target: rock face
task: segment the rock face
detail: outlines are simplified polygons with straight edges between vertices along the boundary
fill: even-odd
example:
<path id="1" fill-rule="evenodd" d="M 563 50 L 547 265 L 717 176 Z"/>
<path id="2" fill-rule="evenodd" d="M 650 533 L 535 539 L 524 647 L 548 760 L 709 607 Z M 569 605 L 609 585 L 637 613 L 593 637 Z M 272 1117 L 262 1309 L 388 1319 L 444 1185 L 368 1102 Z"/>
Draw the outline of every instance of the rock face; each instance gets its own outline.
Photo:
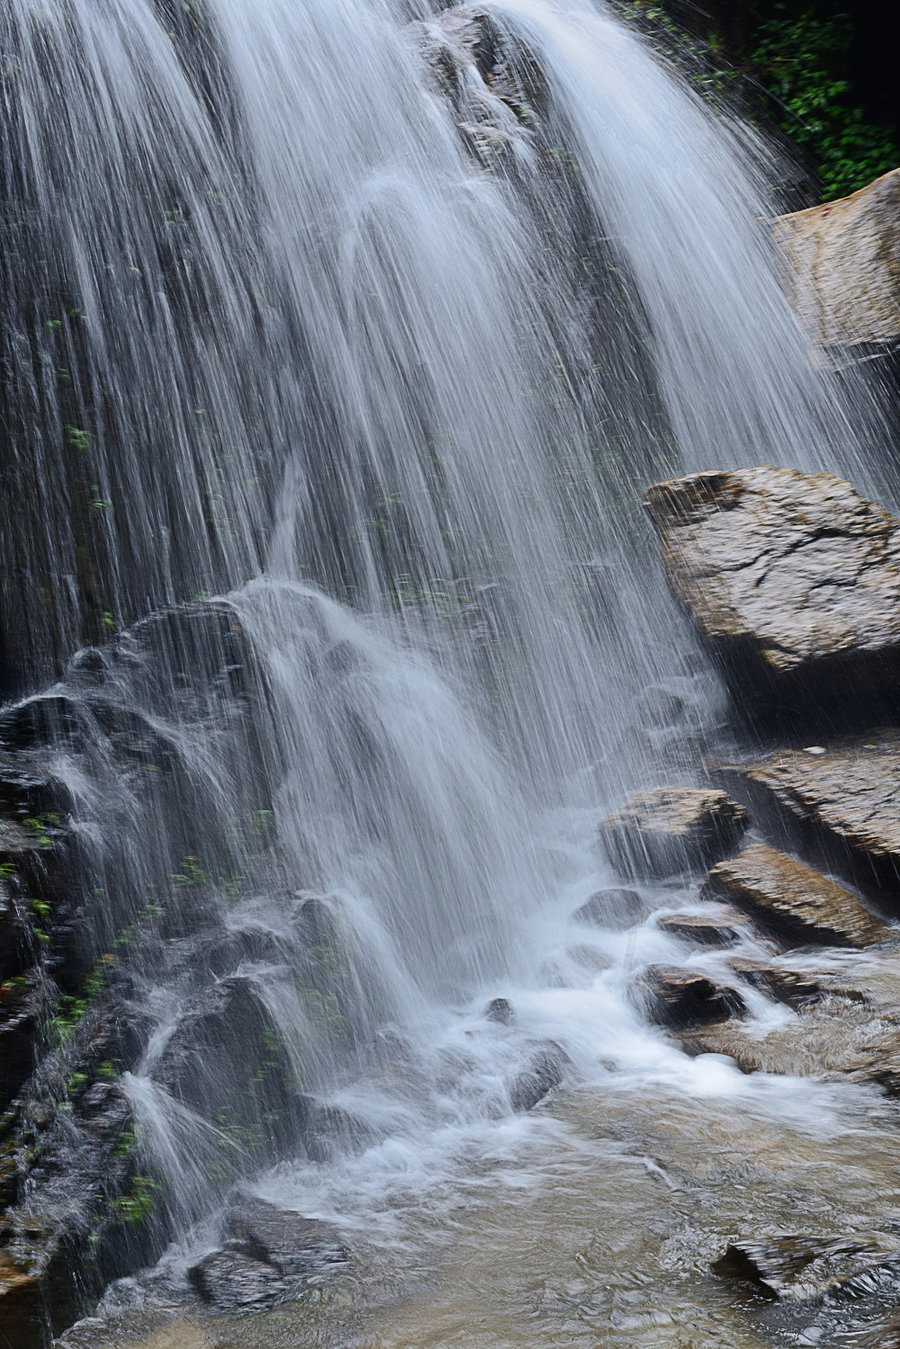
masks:
<path id="1" fill-rule="evenodd" d="M 606 819 L 600 826 L 601 838 L 614 864 L 627 875 L 666 876 L 706 864 L 724 855 L 736 845 L 748 824 L 748 812 L 719 789 L 659 788 L 632 797 L 622 809 Z"/>
<path id="2" fill-rule="evenodd" d="M 744 1014 L 745 1005 L 736 989 L 719 987 L 705 976 L 692 971 L 670 966 L 656 965 L 647 968 L 643 979 L 649 998 L 651 1020 L 673 1029 L 682 1029 Z"/>
<path id="3" fill-rule="evenodd" d="M 890 932 L 887 926 L 869 913 L 855 894 L 801 862 L 767 845 L 755 844 L 745 849 L 736 857 L 720 862 L 711 869 L 705 893 L 714 898 L 725 898 L 749 913 L 764 927 L 789 944 L 820 943 L 861 947 L 880 941 Z"/>
<path id="4" fill-rule="evenodd" d="M 862 1291 L 873 1271 L 900 1259 L 900 1243 L 877 1234 L 862 1234 L 839 1238 L 823 1238 L 805 1235 L 774 1234 L 730 1244 L 723 1256 L 712 1265 L 713 1272 L 720 1276 L 750 1282 L 769 1298 L 794 1301 L 808 1301 L 839 1290 Z"/>
<path id="5" fill-rule="evenodd" d="M 839 869 L 845 868 L 862 884 L 876 882 L 885 900 L 900 896 L 900 802 L 896 786 L 900 776 L 900 731 L 887 729 L 819 748 L 815 754 L 803 749 L 782 751 L 742 765 L 720 765 L 716 773 L 727 783 L 748 791 L 759 803 L 780 815 L 791 828 L 816 839 Z"/>
<path id="6" fill-rule="evenodd" d="M 812 339 L 822 348 L 890 344 L 900 336 L 900 169 L 894 169 L 848 197 L 780 217 L 773 222 L 773 234 L 788 262 L 788 287 L 793 306 Z"/>
<path id="7" fill-rule="evenodd" d="M 643 503 L 660 535 L 666 577 L 739 697 L 756 702 L 756 708 L 808 719 L 822 700 L 844 698 L 843 712 L 873 695 L 893 696 L 900 669 L 900 522 L 831 474 L 762 467 L 726 472 L 707 472 L 654 485 Z"/>

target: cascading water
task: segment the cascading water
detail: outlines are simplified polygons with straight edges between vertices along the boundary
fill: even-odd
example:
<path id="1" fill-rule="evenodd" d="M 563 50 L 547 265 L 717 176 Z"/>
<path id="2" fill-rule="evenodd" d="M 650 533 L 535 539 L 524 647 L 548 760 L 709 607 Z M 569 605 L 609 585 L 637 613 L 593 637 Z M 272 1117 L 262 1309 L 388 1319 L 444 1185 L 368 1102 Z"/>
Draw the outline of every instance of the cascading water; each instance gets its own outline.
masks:
<path id="1" fill-rule="evenodd" d="M 582 0 L 508 0 L 469 12 L 388 0 L 44 0 L 12 0 L 0 20 L 4 146 L 3 370 L 9 489 L 3 613 L 12 701 L 3 724 L 64 789 L 77 846 L 72 865 L 84 969 L 111 948 L 142 1039 L 126 1079 L 153 1167 L 166 1176 L 177 1231 L 209 1209 L 233 1181 L 274 1161 L 504 1115 L 515 1067 L 550 1033 L 588 1076 L 610 1055 L 643 1072 L 688 1073 L 681 1058 L 644 1032 L 627 999 L 628 943 L 610 936 L 614 970 L 587 974 L 561 952 L 558 916 L 597 879 L 586 837 L 598 808 L 654 774 L 679 773 L 678 743 L 714 729 L 717 704 L 660 592 L 637 502 L 647 481 L 666 472 L 747 461 L 850 469 L 865 484 L 846 406 L 808 356 L 780 293 L 750 155 L 610 12 Z M 647 690 L 681 694 L 687 720 L 657 737 L 634 734 Z M 515 987 L 522 1035 L 491 1027 L 471 1010 Z M 272 1049 L 261 1067 L 250 1041 Z"/>

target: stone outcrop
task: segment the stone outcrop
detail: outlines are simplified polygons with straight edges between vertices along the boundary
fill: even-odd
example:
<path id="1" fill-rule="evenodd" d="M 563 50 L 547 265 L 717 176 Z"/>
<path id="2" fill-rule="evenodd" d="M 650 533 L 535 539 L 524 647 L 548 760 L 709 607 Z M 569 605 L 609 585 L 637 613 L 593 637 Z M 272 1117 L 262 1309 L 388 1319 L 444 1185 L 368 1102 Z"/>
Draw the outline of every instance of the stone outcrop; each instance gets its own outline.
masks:
<path id="1" fill-rule="evenodd" d="M 660 1025 L 675 1029 L 684 1029 L 732 1016 L 741 1016 L 745 1009 L 745 1003 L 736 989 L 719 986 L 706 976 L 693 971 L 672 966 L 654 965 L 648 967 L 643 976 L 643 983 L 651 1019 Z"/>
<path id="2" fill-rule="evenodd" d="M 751 914 L 760 925 L 788 944 L 823 943 L 863 948 L 884 939 L 891 931 L 883 922 L 871 915 L 854 893 L 799 861 L 765 844 L 753 844 L 734 857 L 718 863 L 711 869 L 704 893 L 713 898 L 724 898 Z"/>
<path id="3" fill-rule="evenodd" d="M 772 963 L 739 957 L 732 957 L 727 962 L 730 969 L 744 981 L 769 996 L 795 1009 L 808 1006 L 824 996 L 824 988 L 819 978 L 813 974 L 788 968 Z"/>
<path id="4" fill-rule="evenodd" d="M 806 474 L 783 468 L 759 467 L 727 472 L 705 472 L 651 486 L 644 504 L 660 536 L 666 577 L 739 699 L 752 703 L 755 710 L 806 720 L 838 702 L 844 719 L 874 696 L 893 698 L 900 669 L 900 521 L 829 473 Z"/>
<path id="5" fill-rule="evenodd" d="M 239 1196 L 226 1213 L 223 1223 L 223 1246 L 202 1258 L 189 1272 L 192 1283 L 203 1298 L 222 1311 L 255 1310 L 303 1295 L 310 1288 L 347 1269 L 351 1257 L 337 1230 L 327 1223 L 269 1203 L 254 1196 Z"/>
<path id="6" fill-rule="evenodd" d="M 679 913 L 665 915 L 659 918 L 657 924 L 660 930 L 668 935 L 693 943 L 717 947 L 727 947 L 737 943 L 748 925 L 747 917 L 734 908 L 722 905 L 710 906 L 701 913 Z"/>
<path id="7" fill-rule="evenodd" d="M 748 824 L 748 813 L 722 790 L 687 788 L 659 788 L 634 796 L 618 811 L 603 821 L 600 827 L 600 837 L 612 861 L 625 875 L 666 876 L 704 865 L 723 856 L 736 846 Z"/>
<path id="8" fill-rule="evenodd" d="M 772 232 L 788 263 L 787 276 L 789 296 L 800 319 L 813 341 L 821 348 L 857 348 L 861 346 L 890 346 L 900 340 L 900 169 L 895 169 L 849 196 L 775 219 Z"/>
<path id="9" fill-rule="evenodd" d="M 884 729 L 824 746 L 784 750 L 742 764 L 718 765 L 713 771 L 724 783 L 749 794 L 760 813 L 767 810 L 801 838 L 823 849 L 834 868 L 847 871 L 860 886 L 877 887 L 880 900 L 888 905 L 900 897 L 900 797 L 896 786 L 900 778 L 900 730 Z"/>
<path id="10" fill-rule="evenodd" d="M 510 1084 L 509 1091 L 510 1102 L 514 1111 L 525 1112 L 532 1109 L 556 1087 L 560 1085 L 570 1064 L 569 1057 L 561 1047 L 554 1042 L 548 1041 L 534 1047 L 526 1064 L 515 1076 Z"/>

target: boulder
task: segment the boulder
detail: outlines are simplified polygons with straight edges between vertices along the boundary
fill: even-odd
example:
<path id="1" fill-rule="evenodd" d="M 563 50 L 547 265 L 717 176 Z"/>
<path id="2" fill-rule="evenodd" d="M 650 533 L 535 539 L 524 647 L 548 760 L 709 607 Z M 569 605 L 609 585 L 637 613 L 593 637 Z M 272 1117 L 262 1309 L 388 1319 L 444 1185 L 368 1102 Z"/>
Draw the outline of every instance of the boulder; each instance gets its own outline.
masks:
<path id="1" fill-rule="evenodd" d="M 733 1243 L 728 1246 L 724 1255 L 711 1265 L 713 1272 L 722 1277 L 751 1283 L 769 1298 L 790 1301 L 811 1301 L 841 1290 L 848 1294 L 866 1290 L 875 1270 L 896 1264 L 900 1258 L 900 1241 L 877 1234 L 857 1234 L 838 1238 L 776 1233 Z"/>
<path id="2" fill-rule="evenodd" d="M 807 474 L 784 468 L 759 467 L 726 472 L 705 472 L 657 484 L 649 490 L 644 504 L 660 536 L 664 567 L 671 588 L 686 609 L 738 698 L 750 700 L 755 714 L 809 720 L 838 704 L 844 723 L 853 712 L 868 713 L 870 697 L 893 698 L 900 667 L 900 521 L 860 495 L 847 483 L 827 473 Z"/>
<path id="3" fill-rule="evenodd" d="M 894 344 L 900 336 L 900 169 L 895 169 L 849 196 L 775 219 L 772 232 L 788 263 L 787 276 L 789 296 L 800 319 L 813 341 L 821 348 L 853 348 Z"/>
<path id="4" fill-rule="evenodd" d="M 672 966 L 655 965 L 648 967 L 644 973 L 643 984 L 649 1000 L 649 1015 L 657 1024 L 673 1029 L 683 1029 L 733 1016 L 742 1016 L 745 1010 L 744 1000 L 735 989 L 719 986 L 706 976 L 694 971 Z"/>
<path id="5" fill-rule="evenodd" d="M 632 889 L 611 887 L 596 892 L 572 913 L 572 919 L 579 923 L 613 929 L 628 928 L 640 922 L 644 915 L 645 906 L 639 893 Z"/>
<path id="6" fill-rule="evenodd" d="M 890 933 L 887 925 L 869 913 L 857 895 L 803 863 L 765 844 L 753 844 L 736 856 L 718 863 L 711 870 L 703 894 L 727 899 L 753 916 L 756 921 L 787 944 L 822 943 L 863 948 L 882 940 Z"/>
<path id="7" fill-rule="evenodd" d="M 659 918 L 657 924 L 661 931 L 679 939 L 703 945 L 722 947 L 737 944 L 748 925 L 747 917 L 734 908 L 711 904 L 706 912 L 700 913 L 680 913 L 665 915 Z"/>
<path id="8" fill-rule="evenodd" d="M 721 858 L 736 846 L 748 824 L 748 812 L 720 790 L 675 787 L 654 789 L 633 797 L 617 812 L 601 822 L 600 836 L 612 860 L 623 873 L 653 877 L 676 874 Z"/>
<path id="9" fill-rule="evenodd" d="M 507 999 L 501 996 L 491 1000 L 485 1009 L 483 1014 L 486 1020 L 506 1026 L 512 1025 L 516 1019 L 515 1010 Z"/>
<path id="10" fill-rule="evenodd" d="M 556 1087 L 560 1085 L 570 1062 L 568 1056 L 560 1046 L 552 1042 L 536 1046 L 527 1065 L 513 1079 L 509 1087 L 510 1102 L 515 1112 L 526 1112 L 532 1109 Z"/>
<path id="11" fill-rule="evenodd" d="M 223 1247 L 204 1256 L 188 1273 L 200 1296 L 221 1310 L 256 1310 L 302 1294 L 305 1290 L 347 1267 L 350 1256 L 336 1229 L 327 1223 L 275 1205 L 252 1195 L 236 1195 L 223 1220 Z"/>
<path id="12" fill-rule="evenodd" d="M 890 729 L 840 741 L 834 745 L 784 750 L 741 764 L 720 764 L 712 771 L 726 783 L 749 793 L 761 811 L 770 811 L 806 840 L 813 841 L 823 848 L 832 867 L 847 872 L 859 886 L 878 888 L 883 902 L 900 896 L 900 800 L 896 791 L 900 774 L 900 732 Z"/>

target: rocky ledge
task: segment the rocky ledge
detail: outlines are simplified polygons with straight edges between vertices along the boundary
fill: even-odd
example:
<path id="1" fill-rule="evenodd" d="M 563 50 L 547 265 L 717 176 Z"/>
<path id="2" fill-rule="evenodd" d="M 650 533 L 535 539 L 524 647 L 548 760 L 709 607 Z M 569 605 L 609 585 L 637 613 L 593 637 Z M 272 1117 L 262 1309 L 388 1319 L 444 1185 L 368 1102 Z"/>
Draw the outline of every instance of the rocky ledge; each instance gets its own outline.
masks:
<path id="1" fill-rule="evenodd" d="M 865 709 L 872 698 L 893 705 L 900 669 L 900 521 L 860 495 L 847 483 L 827 473 L 806 474 L 783 468 L 759 467 L 725 472 L 706 472 L 657 484 L 649 489 L 644 504 L 660 536 L 665 573 L 673 592 L 686 609 L 737 698 L 738 707 L 778 721 L 847 723 L 848 710 Z"/>

